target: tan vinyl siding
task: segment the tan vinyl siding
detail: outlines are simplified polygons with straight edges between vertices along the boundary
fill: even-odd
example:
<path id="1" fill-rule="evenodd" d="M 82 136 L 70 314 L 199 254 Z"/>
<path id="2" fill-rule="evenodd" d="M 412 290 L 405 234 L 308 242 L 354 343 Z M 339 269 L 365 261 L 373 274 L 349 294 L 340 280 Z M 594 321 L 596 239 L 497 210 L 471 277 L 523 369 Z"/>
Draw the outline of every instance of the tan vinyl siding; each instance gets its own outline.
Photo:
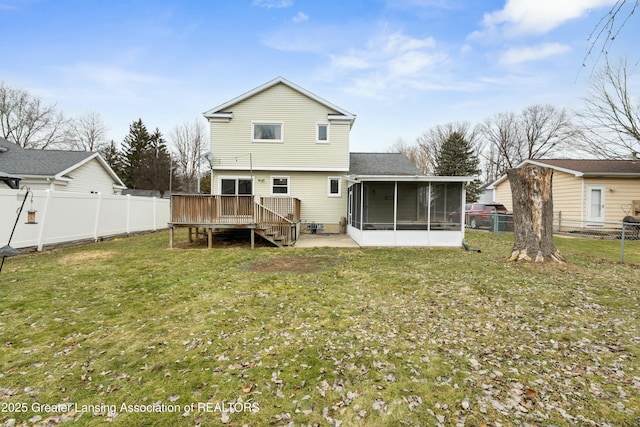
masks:
<path id="1" fill-rule="evenodd" d="M 633 200 L 640 200 L 640 179 L 628 178 L 590 178 L 585 178 L 585 188 L 589 185 L 601 185 L 605 187 L 604 196 L 604 206 L 605 222 L 621 222 L 624 217 L 631 213 L 631 204 Z M 586 193 L 585 197 L 584 208 L 586 217 Z"/>
<path id="2" fill-rule="evenodd" d="M 554 171 L 552 182 L 552 188 L 554 209 L 554 217 L 561 211 L 563 217 L 580 219 L 581 191 L 581 179 L 569 174 L 562 172 Z M 510 183 L 507 179 L 498 184 L 495 190 L 495 201 L 504 205 L 512 213 L 513 209 L 512 195 Z"/>
<path id="3" fill-rule="evenodd" d="M 633 200 L 640 200 L 640 179 L 632 178 L 575 177 L 575 175 L 555 170 L 552 183 L 554 214 L 556 218 L 560 215 L 564 220 L 587 221 L 587 193 L 589 186 L 604 186 L 604 222 L 619 222 L 631 211 L 631 204 Z M 505 180 L 496 187 L 496 201 L 504 204 L 512 212 L 512 201 L 509 181 Z"/>
<path id="4" fill-rule="evenodd" d="M 301 199 L 301 222 L 306 223 L 317 223 L 324 224 L 326 232 L 338 232 L 337 227 L 342 217 L 346 217 L 347 203 L 347 191 L 345 178 L 341 175 L 341 196 L 337 197 L 328 195 L 328 178 L 340 176 L 334 173 L 284 171 L 280 171 L 254 171 L 253 175 L 255 184 L 254 193 L 257 202 L 262 197 L 279 196 L 271 194 L 271 177 L 287 177 L 289 181 L 289 196 Z M 220 194 L 219 186 L 220 178 L 229 177 L 250 177 L 252 173 L 248 170 L 216 173 L 214 180 L 214 194 Z"/>
<path id="5" fill-rule="evenodd" d="M 581 203 L 583 195 L 582 192 L 582 178 L 571 174 L 555 170 L 553 174 L 552 183 L 553 206 L 554 216 L 556 218 L 560 216 L 564 219 L 568 219 L 581 220 Z"/>
<path id="6" fill-rule="evenodd" d="M 348 147 L 350 124 L 338 121 L 329 121 L 327 116 L 336 112 L 283 84 L 278 84 L 227 109 L 234 117 L 227 123 L 211 122 L 211 147 L 214 157 L 214 168 L 221 169 L 232 168 L 275 169 L 337 170 L 335 171 L 348 171 L 349 151 Z M 283 123 L 283 142 L 252 142 L 252 122 Z M 317 123 L 329 123 L 329 143 L 316 143 Z"/>
<path id="7" fill-rule="evenodd" d="M 495 191 L 495 197 L 493 201 L 503 204 L 509 212 L 513 211 L 512 195 L 510 185 L 508 178 L 496 186 Z"/>

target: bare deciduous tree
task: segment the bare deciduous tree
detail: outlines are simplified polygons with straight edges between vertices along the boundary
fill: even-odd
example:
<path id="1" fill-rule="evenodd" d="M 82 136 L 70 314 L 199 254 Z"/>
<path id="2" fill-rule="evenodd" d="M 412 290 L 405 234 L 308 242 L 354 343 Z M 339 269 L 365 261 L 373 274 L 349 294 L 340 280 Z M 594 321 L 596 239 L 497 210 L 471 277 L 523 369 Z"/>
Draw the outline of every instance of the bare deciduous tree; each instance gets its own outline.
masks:
<path id="1" fill-rule="evenodd" d="M 418 169 L 425 173 L 430 170 L 431 165 L 428 157 L 418 144 L 411 144 L 399 137 L 387 150 L 387 152 L 392 152 L 401 153 L 408 157 Z"/>
<path id="2" fill-rule="evenodd" d="M 559 110 L 550 105 L 533 105 L 525 108 L 518 116 L 512 112 L 495 114 L 479 126 L 479 132 L 485 140 L 483 156 L 487 166 L 494 178 L 503 174 L 509 169 L 513 168 L 526 159 L 537 159 L 553 156 L 568 144 L 573 141 L 576 131 L 569 115 L 564 109 Z"/>
<path id="3" fill-rule="evenodd" d="M 421 153 L 421 158 L 425 166 L 422 171 L 427 174 L 435 174 L 436 159 L 441 150 L 442 144 L 450 138 L 454 134 L 458 134 L 466 141 L 478 150 L 478 140 L 475 127 L 473 130 L 468 122 L 452 122 L 442 125 L 438 125 L 423 133 L 416 141 Z"/>
<path id="4" fill-rule="evenodd" d="M 186 122 L 181 125 L 176 126 L 170 134 L 171 141 L 176 152 L 177 171 L 184 190 L 191 192 L 197 192 L 198 186 L 200 168 L 203 161 L 203 154 L 208 150 L 206 130 L 204 125 L 196 119 L 192 122 Z"/>
<path id="5" fill-rule="evenodd" d="M 505 173 L 507 169 L 513 168 L 519 161 L 522 156 L 520 149 L 521 132 L 515 112 L 498 113 L 485 120 L 486 121 L 478 126 L 478 130 L 485 142 L 485 149 L 482 156 L 486 162 L 485 169 L 490 171 L 490 181 Z"/>
<path id="6" fill-rule="evenodd" d="M 614 4 L 604 16 L 600 20 L 591 33 L 588 39 L 591 44 L 582 64 L 585 66 L 586 59 L 597 52 L 597 57 L 595 63 L 597 63 L 599 57 L 603 56 L 608 57 L 608 50 L 611 45 L 618 37 L 626 24 L 640 6 L 640 0 L 617 0 Z"/>
<path id="7" fill-rule="evenodd" d="M 0 129 L 3 137 L 25 148 L 49 148 L 62 143 L 67 124 L 62 113 L 56 109 L 55 105 L 46 105 L 38 98 L 31 95 L 28 91 L 7 86 L 0 81 Z"/>
<path id="8" fill-rule="evenodd" d="M 634 152 L 640 152 L 640 102 L 638 96 L 630 93 L 629 80 L 633 72 L 626 59 L 622 59 L 612 65 L 607 59 L 605 64 L 598 72 L 593 75 L 588 95 L 584 99 L 586 106 L 578 115 L 583 123 L 584 140 L 588 150 L 598 157 L 603 158 L 618 158 L 627 156 Z"/>
<path id="9" fill-rule="evenodd" d="M 68 142 L 74 149 L 86 151 L 99 151 L 106 145 L 105 136 L 107 129 L 102 120 L 100 113 L 89 111 L 75 119 L 71 119 L 68 128 Z"/>

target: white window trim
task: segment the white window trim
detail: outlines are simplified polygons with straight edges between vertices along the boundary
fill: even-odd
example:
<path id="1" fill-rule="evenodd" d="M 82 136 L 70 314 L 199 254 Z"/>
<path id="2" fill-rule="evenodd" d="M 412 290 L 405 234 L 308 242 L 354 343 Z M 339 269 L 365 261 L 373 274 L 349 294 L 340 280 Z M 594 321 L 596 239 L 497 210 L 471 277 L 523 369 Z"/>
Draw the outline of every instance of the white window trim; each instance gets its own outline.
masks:
<path id="1" fill-rule="evenodd" d="M 291 187 L 291 183 L 290 176 L 286 176 L 278 175 L 276 176 L 271 176 L 270 179 L 270 190 L 271 196 L 288 196 L 290 195 Z M 273 192 L 274 184 L 274 179 L 286 179 L 287 181 L 287 192 L 285 193 L 275 193 Z"/>
<path id="2" fill-rule="evenodd" d="M 327 193 L 328 197 L 333 197 L 337 198 L 342 197 L 342 177 L 333 176 L 329 176 L 327 180 Z M 338 193 L 331 193 L 331 181 L 334 180 L 338 180 Z"/>
<path id="3" fill-rule="evenodd" d="M 252 187 L 252 193 L 255 193 L 255 177 L 242 175 L 217 175 L 217 186 L 218 194 L 222 195 L 222 179 L 231 180 L 236 180 L 236 194 L 237 196 L 238 184 L 238 180 L 250 180 Z"/>
<path id="4" fill-rule="evenodd" d="M 316 123 L 316 143 L 323 144 L 328 144 L 330 141 L 330 124 L 327 122 L 320 122 Z M 325 140 L 320 140 L 319 137 L 319 132 L 320 126 L 324 126 L 323 125 L 327 127 L 327 139 Z"/>
<path id="5" fill-rule="evenodd" d="M 284 143 L 284 122 L 276 121 L 258 120 L 260 121 L 251 121 L 251 142 L 272 143 Z M 280 125 L 281 130 L 280 135 L 281 135 L 280 139 L 254 139 L 255 131 L 255 125 Z"/>
<path id="6" fill-rule="evenodd" d="M 587 198 L 586 202 L 587 222 L 587 226 L 603 226 L 605 218 L 605 185 L 598 184 L 600 185 L 587 185 Z M 600 216 L 598 217 L 593 217 L 594 213 L 592 209 L 592 195 L 593 190 L 598 190 L 600 193 L 600 208 L 599 206 Z"/>

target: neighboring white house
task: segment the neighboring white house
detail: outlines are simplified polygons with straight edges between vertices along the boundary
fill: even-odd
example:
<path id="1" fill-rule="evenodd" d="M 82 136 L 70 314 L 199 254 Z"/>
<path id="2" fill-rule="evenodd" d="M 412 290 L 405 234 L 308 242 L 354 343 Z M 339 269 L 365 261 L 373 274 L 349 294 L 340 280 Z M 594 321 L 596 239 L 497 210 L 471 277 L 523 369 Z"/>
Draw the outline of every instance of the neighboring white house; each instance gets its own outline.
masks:
<path id="1" fill-rule="evenodd" d="M 431 177 L 423 175 L 404 155 L 393 153 L 349 153 L 349 134 L 356 116 L 283 78 L 279 77 L 203 113 L 210 123 L 211 151 L 208 156 L 212 172 L 212 194 L 221 198 L 233 196 L 253 196 L 258 209 L 280 210 L 275 206 L 284 198 L 294 199 L 288 206 L 299 206 L 300 214 L 283 214 L 299 220 L 308 230 L 334 233 L 347 231 L 360 246 L 461 246 L 464 238 L 464 224 L 452 213 L 461 211 L 465 198 L 465 186 L 473 177 Z M 188 217 L 176 215 L 172 226 L 188 226 L 193 223 L 208 229 L 234 225 L 230 215 L 227 222 L 219 215 L 210 224 L 203 220 L 212 210 L 208 207 L 204 211 Z M 251 220 L 247 209 L 241 219 L 246 227 L 254 229 L 260 234 L 260 221 Z M 208 202 L 193 199 L 193 210 L 224 203 L 222 199 Z"/>
<path id="2" fill-rule="evenodd" d="M 0 137 L 0 170 L 5 177 L 13 177 L 13 179 L 6 178 L 2 179 L 10 188 L 19 181 L 20 185 L 28 187 L 33 190 L 46 190 L 80 192 L 99 192 L 105 194 L 119 194 L 126 187 L 113 170 L 97 152 L 79 151 L 26 149 Z"/>

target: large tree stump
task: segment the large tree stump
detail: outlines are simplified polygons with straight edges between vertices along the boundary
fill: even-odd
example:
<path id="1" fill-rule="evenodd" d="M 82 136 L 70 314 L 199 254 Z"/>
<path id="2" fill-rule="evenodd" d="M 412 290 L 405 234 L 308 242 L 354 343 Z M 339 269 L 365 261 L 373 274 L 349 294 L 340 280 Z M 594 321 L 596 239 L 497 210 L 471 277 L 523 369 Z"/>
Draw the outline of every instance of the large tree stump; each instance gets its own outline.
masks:
<path id="1" fill-rule="evenodd" d="M 533 165 L 528 165 L 523 167 L 508 170 L 507 175 L 511 188 L 513 204 L 514 226 L 514 244 L 509 260 L 516 261 L 533 261 L 537 263 L 549 261 L 564 262 L 564 258 L 555 247 L 553 240 L 553 232 L 552 169 Z"/>

